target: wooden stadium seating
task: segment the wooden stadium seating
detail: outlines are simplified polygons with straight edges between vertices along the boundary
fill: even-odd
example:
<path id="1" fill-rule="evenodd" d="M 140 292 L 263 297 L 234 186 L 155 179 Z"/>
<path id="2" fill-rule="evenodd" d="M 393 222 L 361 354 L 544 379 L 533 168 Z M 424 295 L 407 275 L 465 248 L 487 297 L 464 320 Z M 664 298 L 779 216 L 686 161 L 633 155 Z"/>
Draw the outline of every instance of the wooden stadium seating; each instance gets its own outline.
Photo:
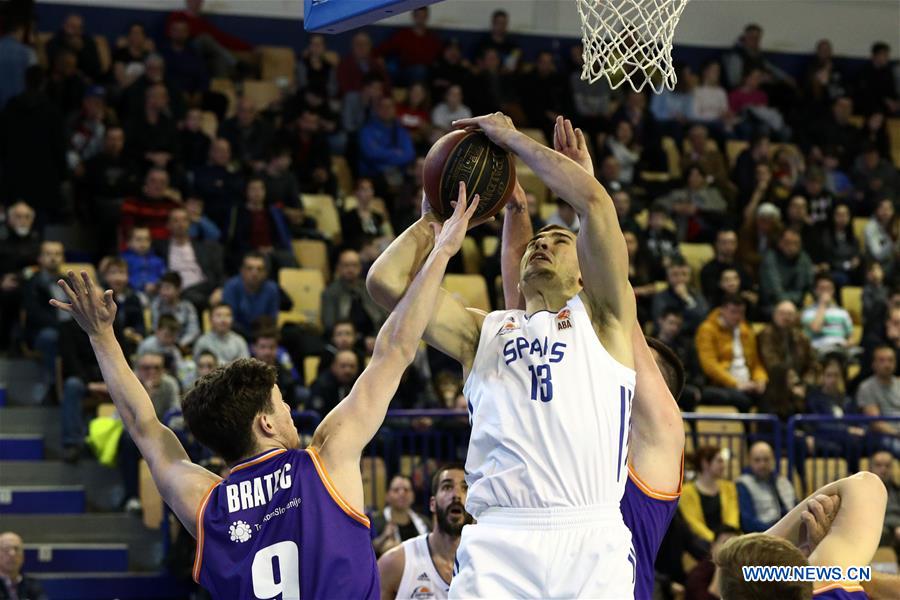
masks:
<path id="1" fill-rule="evenodd" d="M 898 557 L 893 547 L 889 546 L 881 546 L 876 551 L 871 562 L 872 565 L 878 565 L 882 568 L 874 570 L 882 570 L 885 572 L 889 572 L 896 573 L 898 562 Z"/>
<path id="2" fill-rule="evenodd" d="M 382 511 L 385 505 L 385 499 L 387 488 L 387 472 L 385 464 L 381 457 L 362 457 L 360 466 L 362 476 L 364 495 L 364 504 L 367 509 L 375 511 Z"/>
<path id="3" fill-rule="evenodd" d="M 726 156 L 729 165 L 729 169 L 733 169 L 736 163 L 738 157 L 743 151 L 749 147 L 749 142 L 741 140 L 728 140 L 726 143 Z"/>
<path id="4" fill-rule="evenodd" d="M 865 246 L 864 231 L 869 219 L 865 217 L 853 217 L 852 222 L 853 232 L 856 237 L 861 250 L 865 253 Z"/>
<path id="5" fill-rule="evenodd" d="M 499 251 L 500 241 L 499 237 L 495 236 L 485 236 L 482 241 L 482 253 L 484 257 L 488 257 L 492 256 Z"/>
<path id="6" fill-rule="evenodd" d="M 332 156 L 331 163 L 331 169 L 336 179 L 340 195 L 345 197 L 353 193 L 354 183 L 352 172 L 346 159 L 342 156 Z"/>
<path id="7" fill-rule="evenodd" d="M 304 378 L 304 385 L 308 387 L 316 380 L 321 357 L 317 356 L 308 356 L 304 358 L 303 370 Z"/>
<path id="8" fill-rule="evenodd" d="M 890 142 L 891 157 L 896 168 L 900 169 L 900 118 L 892 118 L 887 120 L 886 126 Z"/>
<path id="9" fill-rule="evenodd" d="M 715 257 L 715 250 L 711 244 L 699 243 L 681 243 L 679 246 L 679 251 L 682 256 L 690 267 L 692 271 L 693 284 L 698 287 L 700 283 L 700 272 L 703 266 Z"/>
<path id="10" fill-rule="evenodd" d="M 304 269 L 282 268 L 279 272 L 279 284 L 293 302 L 293 306 L 289 313 L 296 322 L 306 323 L 321 326 L 321 295 L 325 288 L 325 282 L 321 272 L 316 269 Z"/>
<path id="11" fill-rule="evenodd" d="M 449 274 L 444 277 L 443 286 L 448 292 L 457 297 L 466 307 L 479 309 L 488 312 L 491 310 L 489 296 L 486 283 L 483 277 L 478 274 L 467 274 L 463 275 L 453 274 Z"/>
<path id="12" fill-rule="evenodd" d="M 309 240 L 301 239 L 292 241 L 292 247 L 294 255 L 301 268 L 316 269 L 321 272 L 326 283 L 330 280 L 331 272 L 329 262 L 327 245 L 322 240 Z"/>
<path id="13" fill-rule="evenodd" d="M 851 317 L 855 325 L 862 325 L 862 288 L 857 286 L 845 286 L 841 288 L 840 297 L 840 301 L 843 308 L 847 310 Z"/>
<path id="14" fill-rule="evenodd" d="M 662 138 L 661 142 L 661 146 L 667 160 L 667 172 L 670 179 L 679 179 L 682 177 L 681 156 L 678 150 L 676 142 L 673 138 L 667 136 Z"/>
<path id="15" fill-rule="evenodd" d="M 540 203 L 543 205 L 548 197 L 548 189 L 544 183 L 532 170 L 518 160 L 516 168 L 517 179 L 527 193 L 533 193 Z"/>
<path id="16" fill-rule="evenodd" d="M 301 194 L 301 201 L 306 213 L 317 221 L 318 230 L 331 240 L 335 240 L 341 236 L 340 219 L 333 199 L 330 195 L 320 194 Z"/>
<path id="17" fill-rule="evenodd" d="M 211 331 L 211 320 L 210 315 L 211 311 L 209 309 L 205 309 L 201 315 L 201 324 L 203 332 L 207 332 Z"/>
<path id="18" fill-rule="evenodd" d="M 262 111 L 266 110 L 273 103 L 280 99 L 281 95 L 281 91 L 277 84 L 272 81 L 252 80 L 248 80 L 243 83 L 243 96 L 249 98 L 254 104 L 258 111 Z"/>
<path id="19" fill-rule="evenodd" d="M 140 499 L 143 509 L 143 525 L 149 529 L 159 529 L 162 523 L 164 517 L 163 502 L 157 487 L 152 478 L 149 467 L 142 458 L 139 462 L 139 493 Z"/>
<path id="20" fill-rule="evenodd" d="M 768 323 L 762 322 L 752 322 L 751 324 L 754 334 L 758 335 L 764 330 Z"/>
<path id="21" fill-rule="evenodd" d="M 91 263 L 64 263 L 61 267 L 61 271 L 64 275 L 70 270 L 74 271 L 75 275 L 80 277 L 81 271 L 86 271 L 93 282 L 99 282 L 95 266 Z"/>
<path id="22" fill-rule="evenodd" d="M 111 402 L 100 403 L 97 407 L 97 417 L 112 417 L 116 412 L 115 405 Z"/>
<path id="23" fill-rule="evenodd" d="M 152 335 L 153 333 L 152 313 L 151 309 L 148 307 L 143 310 L 145 329 L 148 335 Z"/>
<path id="24" fill-rule="evenodd" d="M 201 118 L 201 130 L 208 136 L 213 139 L 217 137 L 218 125 L 218 120 L 216 114 L 211 111 L 203 111 Z"/>
<path id="25" fill-rule="evenodd" d="M 469 274 L 476 274 L 480 273 L 482 254 L 475 239 L 469 236 L 464 238 L 461 250 L 464 273 Z"/>
<path id="26" fill-rule="evenodd" d="M 293 48 L 278 46 L 260 46 L 256 48 L 261 57 L 260 71 L 262 80 L 274 81 L 281 77 L 286 77 L 289 83 L 293 83 L 296 75 L 296 57 Z"/>
<path id="27" fill-rule="evenodd" d="M 709 414 L 738 414 L 739 412 L 736 407 L 724 405 L 698 405 L 694 411 L 698 413 Z"/>
<path id="28" fill-rule="evenodd" d="M 804 496 L 809 495 L 817 489 L 828 483 L 847 476 L 848 470 L 846 459 L 833 457 L 817 457 L 813 458 L 807 458 L 805 462 L 806 488 Z"/>
<path id="29" fill-rule="evenodd" d="M 221 93 L 226 97 L 228 102 L 226 110 L 226 118 L 234 116 L 236 109 L 236 99 L 237 97 L 234 83 L 231 79 L 225 78 L 215 78 L 210 80 L 210 91 Z"/>

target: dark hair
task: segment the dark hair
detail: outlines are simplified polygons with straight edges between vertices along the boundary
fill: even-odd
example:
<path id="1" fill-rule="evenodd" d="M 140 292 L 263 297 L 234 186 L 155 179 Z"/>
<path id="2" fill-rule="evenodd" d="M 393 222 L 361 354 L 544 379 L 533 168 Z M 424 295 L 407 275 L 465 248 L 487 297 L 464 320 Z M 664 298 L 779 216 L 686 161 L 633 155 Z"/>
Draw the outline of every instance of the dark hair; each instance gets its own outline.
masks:
<path id="1" fill-rule="evenodd" d="M 179 273 L 175 271 L 168 271 L 161 276 L 160 280 L 160 284 L 166 283 L 170 284 L 174 286 L 180 290 L 182 283 L 182 279 Z"/>
<path id="2" fill-rule="evenodd" d="M 886 43 L 882 41 L 876 41 L 871 47 L 871 55 L 877 54 L 881 52 L 890 52 L 890 46 Z"/>
<path id="3" fill-rule="evenodd" d="M 762 31 L 762 27 L 759 24 L 755 23 L 751 23 L 746 25 L 744 29 L 744 33 L 748 33 L 752 31 Z"/>
<path id="4" fill-rule="evenodd" d="M 108 256 L 104 260 L 100 262 L 103 264 L 103 271 L 106 271 L 112 267 L 128 270 L 128 263 L 122 258 L 118 256 Z"/>
<path id="5" fill-rule="evenodd" d="M 496 9 L 492 14 L 491 19 L 492 21 L 501 16 L 504 17 L 508 18 L 508 14 L 505 10 L 501 9 Z"/>
<path id="6" fill-rule="evenodd" d="M 819 281 L 826 280 L 834 285 L 833 279 L 829 273 L 824 272 L 820 272 L 815 274 L 814 278 L 813 287 L 815 288 Z"/>
<path id="7" fill-rule="evenodd" d="M 674 351 L 661 341 L 652 337 L 646 337 L 647 345 L 656 353 L 655 361 L 671 394 L 677 403 L 684 388 L 685 382 L 685 370 L 681 361 Z M 675 314 L 682 315 L 676 311 Z"/>
<path id="8" fill-rule="evenodd" d="M 260 252 L 256 251 L 252 251 L 245 253 L 241 260 L 241 265 L 243 266 L 247 259 L 258 259 L 262 261 L 267 271 L 268 269 L 268 263 L 265 255 Z"/>
<path id="9" fill-rule="evenodd" d="M 156 328 L 157 330 L 164 329 L 176 333 L 181 330 L 181 324 L 172 314 L 164 314 L 159 317 Z"/>
<path id="10" fill-rule="evenodd" d="M 706 445 L 708 446 L 701 446 L 695 450 L 694 454 L 690 457 L 690 461 L 694 466 L 697 471 L 702 471 L 702 465 L 704 462 L 709 463 L 722 451 L 718 446 Z"/>
<path id="11" fill-rule="evenodd" d="M 251 344 L 256 344 L 260 339 L 265 338 L 276 340 L 276 344 L 279 340 L 279 333 L 277 327 L 266 327 L 265 326 L 254 329 L 251 339 Z"/>
<path id="12" fill-rule="evenodd" d="M 218 358 L 215 353 L 210 350 L 202 350 L 195 358 L 196 361 L 199 362 L 199 359 L 205 356 L 210 356 L 214 359 L 216 364 L 220 363 L 219 362 Z"/>
<path id="13" fill-rule="evenodd" d="M 276 369 L 252 358 L 238 359 L 226 366 L 218 368 L 199 380 L 185 396 L 182 403 L 182 412 L 190 431 L 198 441 L 223 457 L 227 463 L 232 463 L 251 454 L 256 449 L 251 424 L 259 413 L 271 414 L 274 408 L 271 398 L 271 391 L 276 381 Z"/>
<path id="14" fill-rule="evenodd" d="M 808 562 L 801 552 L 790 541 L 765 533 L 752 533 L 733 538 L 723 545 L 712 559 L 719 568 L 720 578 L 720 596 L 732 600 L 756 600 L 762 598 L 776 598 L 780 600 L 807 600 L 812 598 L 812 583 L 805 581 L 747 581 L 740 570 L 746 565 L 775 566 L 808 566 Z"/>
<path id="15" fill-rule="evenodd" d="M 723 307 L 731 305 L 732 306 L 746 306 L 746 302 L 744 298 L 738 294 L 726 294 L 722 299 L 720 305 Z M 733 269 L 725 269 L 728 270 L 735 270 Z"/>
<path id="16" fill-rule="evenodd" d="M 689 265 L 683 256 L 679 255 L 671 257 L 667 270 L 673 267 L 689 267 Z"/>
<path id="17" fill-rule="evenodd" d="M 459 462 L 453 462 L 449 463 L 443 464 L 433 473 L 431 484 L 431 494 L 432 496 L 436 495 L 440 482 L 440 475 L 444 472 L 450 470 L 459 470 L 465 473 L 465 468 L 463 463 Z"/>
<path id="18" fill-rule="evenodd" d="M 684 315 L 683 310 L 673 306 L 669 306 L 663 310 L 661 315 L 660 320 L 661 321 L 670 316 L 677 316 L 683 319 Z M 649 344 L 650 340 L 654 338 L 647 338 Z"/>

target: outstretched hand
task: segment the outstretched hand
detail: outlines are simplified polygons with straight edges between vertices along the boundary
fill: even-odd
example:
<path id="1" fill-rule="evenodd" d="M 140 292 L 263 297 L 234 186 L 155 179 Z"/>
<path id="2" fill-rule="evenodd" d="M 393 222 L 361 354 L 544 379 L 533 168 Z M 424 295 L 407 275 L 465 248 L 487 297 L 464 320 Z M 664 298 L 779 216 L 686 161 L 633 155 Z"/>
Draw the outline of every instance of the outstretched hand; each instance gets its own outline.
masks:
<path id="1" fill-rule="evenodd" d="M 501 112 L 496 112 L 491 114 L 469 118 L 456 120 L 452 122 L 452 126 L 457 129 L 465 129 L 471 131 L 481 130 L 491 141 L 507 150 L 510 150 L 506 143 L 505 136 L 512 132 L 516 131 L 513 121 L 507 116 Z"/>
<path id="2" fill-rule="evenodd" d="M 459 185 L 459 193 L 457 201 L 453 203 L 454 210 L 450 217 L 442 223 L 432 223 L 435 237 L 435 249 L 442 249 L 448 252 L 451 256 L 456 254 L 460 249 L 466 234 L 469 222 L 474 215 L 480 199 L 477 193 L 471 200 L 467 207 L 465 183 L 461 181 Z"/>
<path id="3" fill-rule="evenodd" d="M 80 327 L 90 336 L 96 335 L 112 329 L 117 309 L 112 290 L 103 291 L 94 284 L 86 271 L 81 271 L 79 277 L 72 271 L 68 271 L 67 278 L 58 280 L 58 284 L 63 290 L 71 302 L 65 303 L 52 298 L 49 303 L 56 308 L 71 314 Z"/>
<path id="4" fill-rule="evenodd" d="M 594 168 L 592 159 L 588 150 L 587 143 L 584 134 L 580 128 L 573 128 L 571 120 L 558 115 L 554 129 L 554 149 L 577 163 L 586 171 L 590 174 L 594 176 Z"/>

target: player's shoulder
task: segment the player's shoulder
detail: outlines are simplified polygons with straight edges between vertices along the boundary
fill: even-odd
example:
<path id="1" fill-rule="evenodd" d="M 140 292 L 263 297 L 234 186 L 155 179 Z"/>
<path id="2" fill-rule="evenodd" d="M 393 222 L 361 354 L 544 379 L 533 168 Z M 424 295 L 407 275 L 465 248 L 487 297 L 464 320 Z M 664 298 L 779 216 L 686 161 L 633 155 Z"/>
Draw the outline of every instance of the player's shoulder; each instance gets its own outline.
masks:
<path id="1" fill-rule="evenodd" d="M 861 586 L 857 584 L 838 582 L 827 584 L 813 590 L 813 598 L 816 600 L 867 600 L 869 597 Z"/>
<path id="2" fill-rule="evenodd" d="M 399 576 L 405 567 L 406 559 L 406 550 L 409 540 L 407 540 L 384 553 L 377 561 L 379 571 L 384 576 L 386 572 L 391 573 L 395 573 Z"/>

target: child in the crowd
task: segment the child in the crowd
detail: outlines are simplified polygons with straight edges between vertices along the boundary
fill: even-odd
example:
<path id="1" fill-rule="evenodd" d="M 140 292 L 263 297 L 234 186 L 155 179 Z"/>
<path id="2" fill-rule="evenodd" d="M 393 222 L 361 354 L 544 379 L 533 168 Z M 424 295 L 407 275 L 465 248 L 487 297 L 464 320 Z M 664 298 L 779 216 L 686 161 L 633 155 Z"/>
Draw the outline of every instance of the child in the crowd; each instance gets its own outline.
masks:
<path id="1" fill-rule="evenodd" d="M 121 257 L 106 257 L 100 261 L 99 269 L 101 278 L 107 287 L 113 291 L 115 301 L 117 305 L 116 326 L 121 329 L 124 336 L 126 354 L 131 354 L 146 335 L 146 328 L 144 314 L 144 307 L 140 296 L 129 285 L 129 276 L 128 263 Z"/>
<path id="2" fill-rule="evenodd" d="M 189 196 L 185 202 L 185 208 L 190 219 L 189 236 L 192 240 L 211 241 L 218 242 L 221 237 L 221 231 L 217 225 L 208 217 L 203 214 L 204 207 L 204 203 L 203 199 L 197 196 Z"/>
<path id="3" fill-rule="evenodd" d="M 181 298 L 181 277 L 177 272 L 171 271 L 166 273 L 161 277 L 158 294 L 151 303 L 151 318 L 154 328 L 158 325 L 160 316 L 167 314 L 174 316 L 181 327 L 181 334 L 178 340 L 178 345 L 187 353 L 201 333 L 196 307 L 188 301 Z"/>
<path id="4" fill-rule="evenodd" d="M 129 275 L 129 285 L 135 290 L 146 294 L 151 297 L 155 295 L 158 287 L 159 281 L 166 269 L 164 261 L 151 252 L 151 235 L 148 227 L 135 227 L 130 233 L 127 250 L 122 254 L 122 258 L 127 262 Z"/>
<path id="5" fill-rule="evenodd" d="M 164 314 L 158 317 L 154 334 L 144 339 L 138 347 L 137 352 L 138 356 L 148 353 L 162 354 L 165 358 L 165 367 L 168 372 L 178 379 L 183 391 L 187 389 L 196 381 L 196 367 L 192 361 L 185 359 L 177 342 L 182 327 L 174 316 L 170 314 Z"/>
<path id="6" fill-rule="evenodd" d="M 215 355 L 219 363 L 224 364 L 240 358 L 246 358 L 250 356 L 247 343 L 243 337 L 232 331 L 233 317 L 231 306 L 224 304 L 219 304 L 211 309 L 210 319 L 211 323 L 211 331 L 205 333 L 199 337 L 194 345 L 193 354 L 196 357 L 205 352 L 210 352 Z"/>

